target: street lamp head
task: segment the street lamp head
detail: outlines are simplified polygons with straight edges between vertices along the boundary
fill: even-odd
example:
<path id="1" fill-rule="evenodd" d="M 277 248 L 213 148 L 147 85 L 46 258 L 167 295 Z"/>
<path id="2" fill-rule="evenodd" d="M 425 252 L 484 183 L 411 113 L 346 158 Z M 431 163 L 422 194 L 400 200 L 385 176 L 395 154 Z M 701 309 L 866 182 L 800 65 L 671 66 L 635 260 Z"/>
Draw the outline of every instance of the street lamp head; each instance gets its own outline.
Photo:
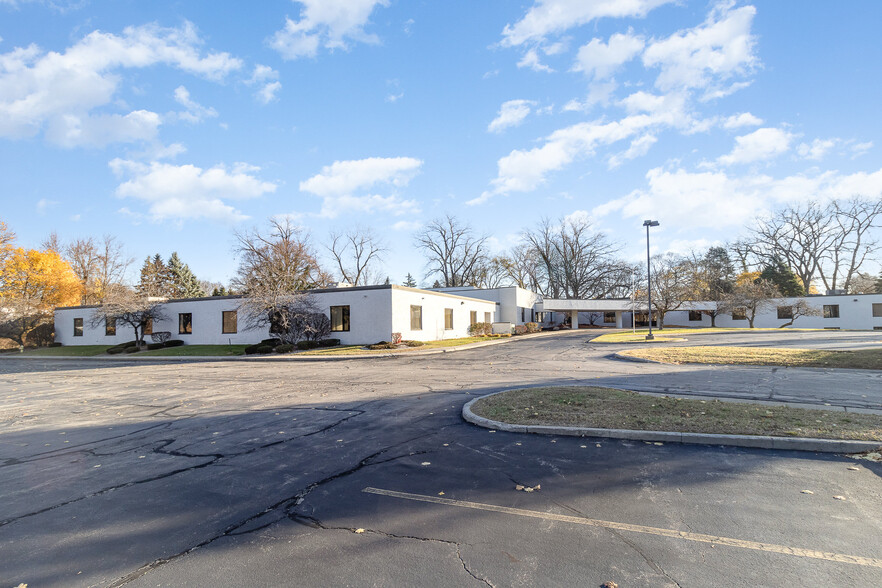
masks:
<path id="1" fill-rule="evenodd" d="M 650 220 L 645 220 L 642 226 L 651 227 L 659 226 L 660 223 L 658 221 Z"/>

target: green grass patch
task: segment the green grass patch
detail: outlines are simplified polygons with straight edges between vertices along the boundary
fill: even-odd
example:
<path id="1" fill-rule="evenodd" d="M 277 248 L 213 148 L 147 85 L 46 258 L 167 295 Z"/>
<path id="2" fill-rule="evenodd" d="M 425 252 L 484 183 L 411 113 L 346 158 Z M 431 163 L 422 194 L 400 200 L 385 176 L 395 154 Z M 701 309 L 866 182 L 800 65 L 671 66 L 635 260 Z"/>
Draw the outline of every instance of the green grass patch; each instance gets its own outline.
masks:
<path id="1" fill-rule="evenodd" d="M 247 345 L 186 345 L 149 351 L 143 351 L 130 355 L 139 357 L 146 356 L 167 357 L 222 356 L 235 356 L 244 355 L 244 350 Z"/>
<path id="2" fill-rule="evenodd" d="M 324 349 L 320 348 L 303 352 L 299 355 L 318 356 L 329 356 L 350 355 L 373 354 L 405 353 L 423 350 L 451 347 L 476 343 L 496 340 L 496 338 L 486 337 L 467 337 L 461 338 L 436 341 L 427 341 L 424 345 L 417 347 L 404 347 L 396 349 L 378 350 L 370 350 L 361 345 L 347 345 Z"/>
<path id="3" fill-rule="evenodd" d="M 28 356 L 37 356 L 56 357 L 63 356 L 78 357 L 97 356 L 105 353 L 112 346 L 106 345 L 84 345 L 80 346 L 45 347 L 26 351 L 21 355 Z"/>
<path id="4" fill-rule="evenodd" d="M 813 367 L 882 370 L 882 348 L 865 350 L 843 351 L 808 349 L 716 346 L 693 346 L 691 347 L 644 348 L 625 351 L 621 355 L 670 363 L 690 363 L 728 365 L 759 365 L 793 367 Z"/>
<path id="5" fill-rule="evenodd" d="M 769 436 L 882 441 L 882 415 L 863 414 L 708 400 L 697 400 L 643 395 L 635 392 L 588 386 L 582 387 L 551 387 L 509 391 L 478 400 L 471 408 L 479 416 L 512 424 L 560 426 L 722 434 L 764 435 Z"/>

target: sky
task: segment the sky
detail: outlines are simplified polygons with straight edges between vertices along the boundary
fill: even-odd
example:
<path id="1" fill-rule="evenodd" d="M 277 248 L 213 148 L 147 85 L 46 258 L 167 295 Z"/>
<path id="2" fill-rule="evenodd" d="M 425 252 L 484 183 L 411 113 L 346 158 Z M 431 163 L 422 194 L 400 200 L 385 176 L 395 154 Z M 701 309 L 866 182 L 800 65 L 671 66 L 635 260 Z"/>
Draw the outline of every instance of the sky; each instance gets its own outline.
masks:
<path id="1" fill-rule="evenodd" d="M 115 234 L 133 259 L 132 280 L 145 256 L 176 251 L 200 279 L 228 282 L 237 268 L 234 232 L 265 227 L 269 217 L 288 216 L 307 231 L 320 253 L 331 232 L 367 226 L 389 246 L 382 272 L 399 284 L 408 272 L 425 285 L 425 261 L 413 244 L 414 231 L 449 213 L 487 236 L 494 252 L 503 252 L 543 218 L 583 217 L 622 246 L 622 256 L 637 263 L 645 253 L 644 218 L 661 222 L 652 235 L 653 252 L 686 252 L 736 239 L 754 218 L 780 206 L 882 193 L 882 44 L 877 40 L 882 4 L 875 0 L 833 1 L 505 0 L 263 0 L 259 2 L 92 0 L 0 0 L 0 217 L 17 233 L 19 245 L 36 248 L 52 230 L 64 239 Z"/>

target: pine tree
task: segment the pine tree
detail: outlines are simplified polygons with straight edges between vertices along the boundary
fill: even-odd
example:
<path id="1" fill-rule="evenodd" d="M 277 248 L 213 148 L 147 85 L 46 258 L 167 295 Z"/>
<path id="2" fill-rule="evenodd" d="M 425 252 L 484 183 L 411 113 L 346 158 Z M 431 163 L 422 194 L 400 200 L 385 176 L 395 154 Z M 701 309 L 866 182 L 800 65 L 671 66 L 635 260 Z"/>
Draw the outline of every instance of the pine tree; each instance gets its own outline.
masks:
<path id="1" fill-rule="evenodd" d="M 804 289 L 799 279 L 790 268 L 786 266 L 780 258 L 774 257 L 762 271 L 759 277 L 761 280 L 765 280 L 775 285 L 783 296 L 801 296 L 805 295 Z"/>
<path id="2" fill-rule="evenodd" d="M 224 286 L 219 286 L 221 287 L 215 287 L 212 292 L 211 295 L 213 297 L 222 296 L 226 296 L 229 294 Z"/>
<path id="3" fill-rule="evenodd" d="M 171 283 L 171 296 L 175 298 L 187 298 L 204 297 L 205 293 L 198 280 L 186 264 L 181 261 L 177 253 L 173 252 L 169 258 L 168 267 Z"/>
<path id="4" fill-rule="evenodd" d="M 384 285 L 390 285 L 391 283 L 390 278 L 388 275 L 384 283 Z"/>
<path id="5" fill-rule="evenodd" d="M 404 286 L 413 288 L 417 287 L 417 284 L 413 277 L 410 273 L 408 273 L 405 281 L 403 284 Z"/>
<path id="6" fill-rule="evenodd" d="M 146 297 L 169 297 L 171 294 L 171 285 L 169 269 L 163 261 L 158 252 L 152 259 L 148 256 L 145 260 L 140 272 L 140 280 L 136 289 L 139 295 Z"/>

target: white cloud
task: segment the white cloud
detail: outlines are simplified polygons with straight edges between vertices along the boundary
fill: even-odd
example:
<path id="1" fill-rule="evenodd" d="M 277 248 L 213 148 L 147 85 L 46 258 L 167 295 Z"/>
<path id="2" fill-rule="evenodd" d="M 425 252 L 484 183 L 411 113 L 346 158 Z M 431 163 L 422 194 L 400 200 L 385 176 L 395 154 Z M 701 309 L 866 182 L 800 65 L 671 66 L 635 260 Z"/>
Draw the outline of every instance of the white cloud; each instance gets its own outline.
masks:
<path id="1" fill-rule="evenodd" d="M 733 129 L 745 126 L 758 126 L 763 124 L 763 120 L 748 112 L 744 112 L 736 115 L 732 115 L 726 118 L 722 123 L 722 127 L 726 129 Z"/>
<path id="2" fill-rule="evenodd" d="M 281 82 L 276 81 L 264 84 L 255 94 L 256 99 L 263 104 L 268 104 L 278 99 L 276 93 L 281 89 L 282 85 Z"/>
<path id="3" fill-rule="evenodd" d="M 701 88 L 716 96 L 721 96 L 732 90 L 731 86 L 724 89 L 718 85 L 734 76 L 748 73 L 759 62 L 754 53 L 755 39 L 750 33 L 756 10 L 752 5 L 730 10 L 732 4 L 722 3 L 713 9 L 702 25 L 676 33 L 665 39 L 650 42 L 643 54 L 643 64 L 648 67 L 658 67 L 660 71 L 655 84 L 662 92 L 680 88 Z"/>
<path id="4" fill-rule="evenodd" d="M 786 152 L 790 149 L 790 144 L 795 137 L 794 135 L 781 129 L 765 127 L 746 135 L 736 137 L 734 148 L 730 154 L 719 157 L 717 161 L 722 164 L 727 165 L 750 163 L 762 160 L 767 161 Z"/>
<path id="5" fill-rule="evenodd" d="M 255 91 L 254 96 L 260 103 L 265 105 L 277 100 L 277 93 L 282 89 L 282 83 L 278 81 L 279 72 L 270 67 L 265 65 L 257 64 L 253 70 L 252 77 L 245 83 L 249 85 L 259 85 L 258 89 Z"/>
<path id="6" fill-rule="evenodd" d="M 286 18 L 285 28 L 275 33 L 268 43 L 285 59 L 293 60 L 302 57 L 315 57 L 320 47 L 331 49 L 347 49 L 348 40 L 367 43 L 378 43 L 379 39 L 375 35 L 366 33 L 364 29 L 376 5 L 388 6 L 389 0 L 299 0 L 297 3 L 302 5 L 299 21 Z"/>
<path id="7" fill-rule="evenodd" d="M 256 198 L 275 191 L 277 186 L 273 183 L 260 180 L 255 174 L 260 169 L 246 164 L 237 163 L 230 170 L 221 164 L 205 170 L 193 165 L 175 165 L 153 161 L 149 164 L 116 158 L 108 164 L 117 176 L 130 178 L 117 186 L 116 195 L 122 198 L 133 198 L 149 203 L 149 214 L 154 220 L 169 219 L 178 220 L 204 218 L 227 222 L 245 220 L 246 216 L 224 201 Z"/>
<path id="8" fill-rule="evenodd" d="M 608 167 L 612 169 L 616 168 L 626 161 L 645 155 L 653 145 L 657 142 L 657 138 L 651 134 L 645 134 L 633 140 L 627 150 L 621 153 L 611 156 L 608 161 Z"/>
<path id="9" fill-rule="evenodd" d="M 52 209 L 56 207 L 59 203 L 58 201 L 50 200 L 43 198 L 38 201 L 36 205 L 36 210 L 37 214 L 41 216 L 45 215 L 47 211 Z"/>
<path id="10" fill-rule="evenodd" d="M 599 217 L 618 211 L 624 218 L 657 218 L 667 227 L 681 229 L 735 227 L 742 227 L 758 215 L 782 203 L 800 203 L 811 199 L 823 202 L 836 198 L 846 198 L 856 194 L 875 195 L 882 192 L 882 170 L 870 173 L 862 172 L 846 175 L 833 171 L 810 175 L 798 174 L 778 179 L 765 175 L 732 176 L 723 171 L 690 172 L 682 169 L 667 171 L 661 168 L 653 168 L 646 175 L 648 186 L 597 207 L 592 212 Z"/>
<path id="11" fill-rule="evenodd" d="M 329 166 L 324 166 L 319 174 L 299 183 L 300 190 L 311 193 L 324 199 L 320 216 L 331 218 L 338 216 L 341 211 L 369 213 L 380 210 L 389 212 L 395 215 L 417 212 L 419 208 L 415 200 L 403 200 L 396 194 L 384 196 L 377 194 L 355 194 L 383 184 L 391 186 L 393 189 L 405 187 L 418 172 L 423 163 L 420 159 L 406 157 L 384 158 L 375 157 L 360 160 L 336 161 Z"/>
<path id="12" fill-rule="evenodd" d="M 181 28 L 162 28 L 156 25 L 126 28 L 121 35 L 95 31 L 61 53 L 45 51 L 34 45 L 0 54 L 0 136 L 15 138 L 33 136 L 44 130 L 49 141 L 68 147 L 80 145 L 101 146 L 111 142 L 139 141 L 154 138 L 161 120 L 158 114 L 144 110 L 122 113 L 94 112 L 113 103 L 122 78 L 118 70 L 129 68 L 143 68 L 161 64 L 212 80 L 221 80 L 230 72 L 241 67 L 241 61 L 225 53 L 202 53 L 199 48 L 201 42 L 192 24 L 186 22 Z"/>
<path id="13" fill-rule="evenodd" d="M 546 35 L 563 32 L 571 28 L 586 24 L 596 19 L 604 18 L 645 17 L 647 13 L 656 7 L 674 1 L 672 0 L 537 0 L 524 17 L 513 25 L 508 25 L 504 28 L 502 45 L 507 46 L 517 46 L 527 42 L 542 41 Z"/>
<path id="14" fill-rule="evenodd" d="M 530 114 L 532 106 L 535 106 L 536 102 L 522 99 L 517 99 L 504 102 L 501 106 L 497 116 L 488 126 L 488 132 L 500 133 L 507 128 L 520 125 L 526 117 Z"/>
<path id="15" fill-rule="evenodd" d="M 418 221 L 402 221 L 397 222 L 392 225 L 392 229 L 398 231 L 415 231 L 422 227 L 422 223 Z"/>
<path id="16" fill-rule="evenodd" d="M 852 159 L 859 157 L 869 151 L 874 145 L 872 141 L 866 141 L 868 142 L 863 142 L 852 145 L 851 149 L 853 153 Z"/>
<path id="17" fill-rule="evenodd" d="M 644 39 L 639 36 L 633 36 L 629 30 L 628 34 L 613 34 L 605 45 L 601 39 L 595 38 L 590 42 L 579 49 L 573 71 L 579 71 L 596 80 L 601 80 L 610 77 L 614 71 L 640 53 L 644 46 Z"/>
<path id="18" fill-rule="evenodd" d="M 390 94 L 386 96 L 385 101 L 390 103 L 394 103 L 403 98 L 405 92 L 401 92 L 397 94 Z"/>
<path id="19" fill-rule="evenodd" d="M 801 143 L 797 148 L 797 152 L 800 157 L 811 160 L 819 161 L 834 147 L 842 141 L 837 138 L 821 140 L 816 137 L 811 144 Z"/>
<path id="20" fill-rule="evenodd" d="M 541 63 L 538 53 L 534 48 L 525 53 L 521 60 L 517 63 L 517 67 L 520 68 L 528 67 L 534 71 L 541 72 L 550 73 L 554 71 L 553 69 L 546 65 Z"/>
<path id="21" fill-rule="evenodd" d="M 182 85 L 175 89 L 174 94 L 175 100 L 187 109 L 186 112 L 177 113 L 177 117 L 182 120 L 195 124 L 200 122 L 206 118 L 213 118 L 218 116 L 217 111 L 213 108 L 203 106 L 192 99 L 188 90 Z"/>

